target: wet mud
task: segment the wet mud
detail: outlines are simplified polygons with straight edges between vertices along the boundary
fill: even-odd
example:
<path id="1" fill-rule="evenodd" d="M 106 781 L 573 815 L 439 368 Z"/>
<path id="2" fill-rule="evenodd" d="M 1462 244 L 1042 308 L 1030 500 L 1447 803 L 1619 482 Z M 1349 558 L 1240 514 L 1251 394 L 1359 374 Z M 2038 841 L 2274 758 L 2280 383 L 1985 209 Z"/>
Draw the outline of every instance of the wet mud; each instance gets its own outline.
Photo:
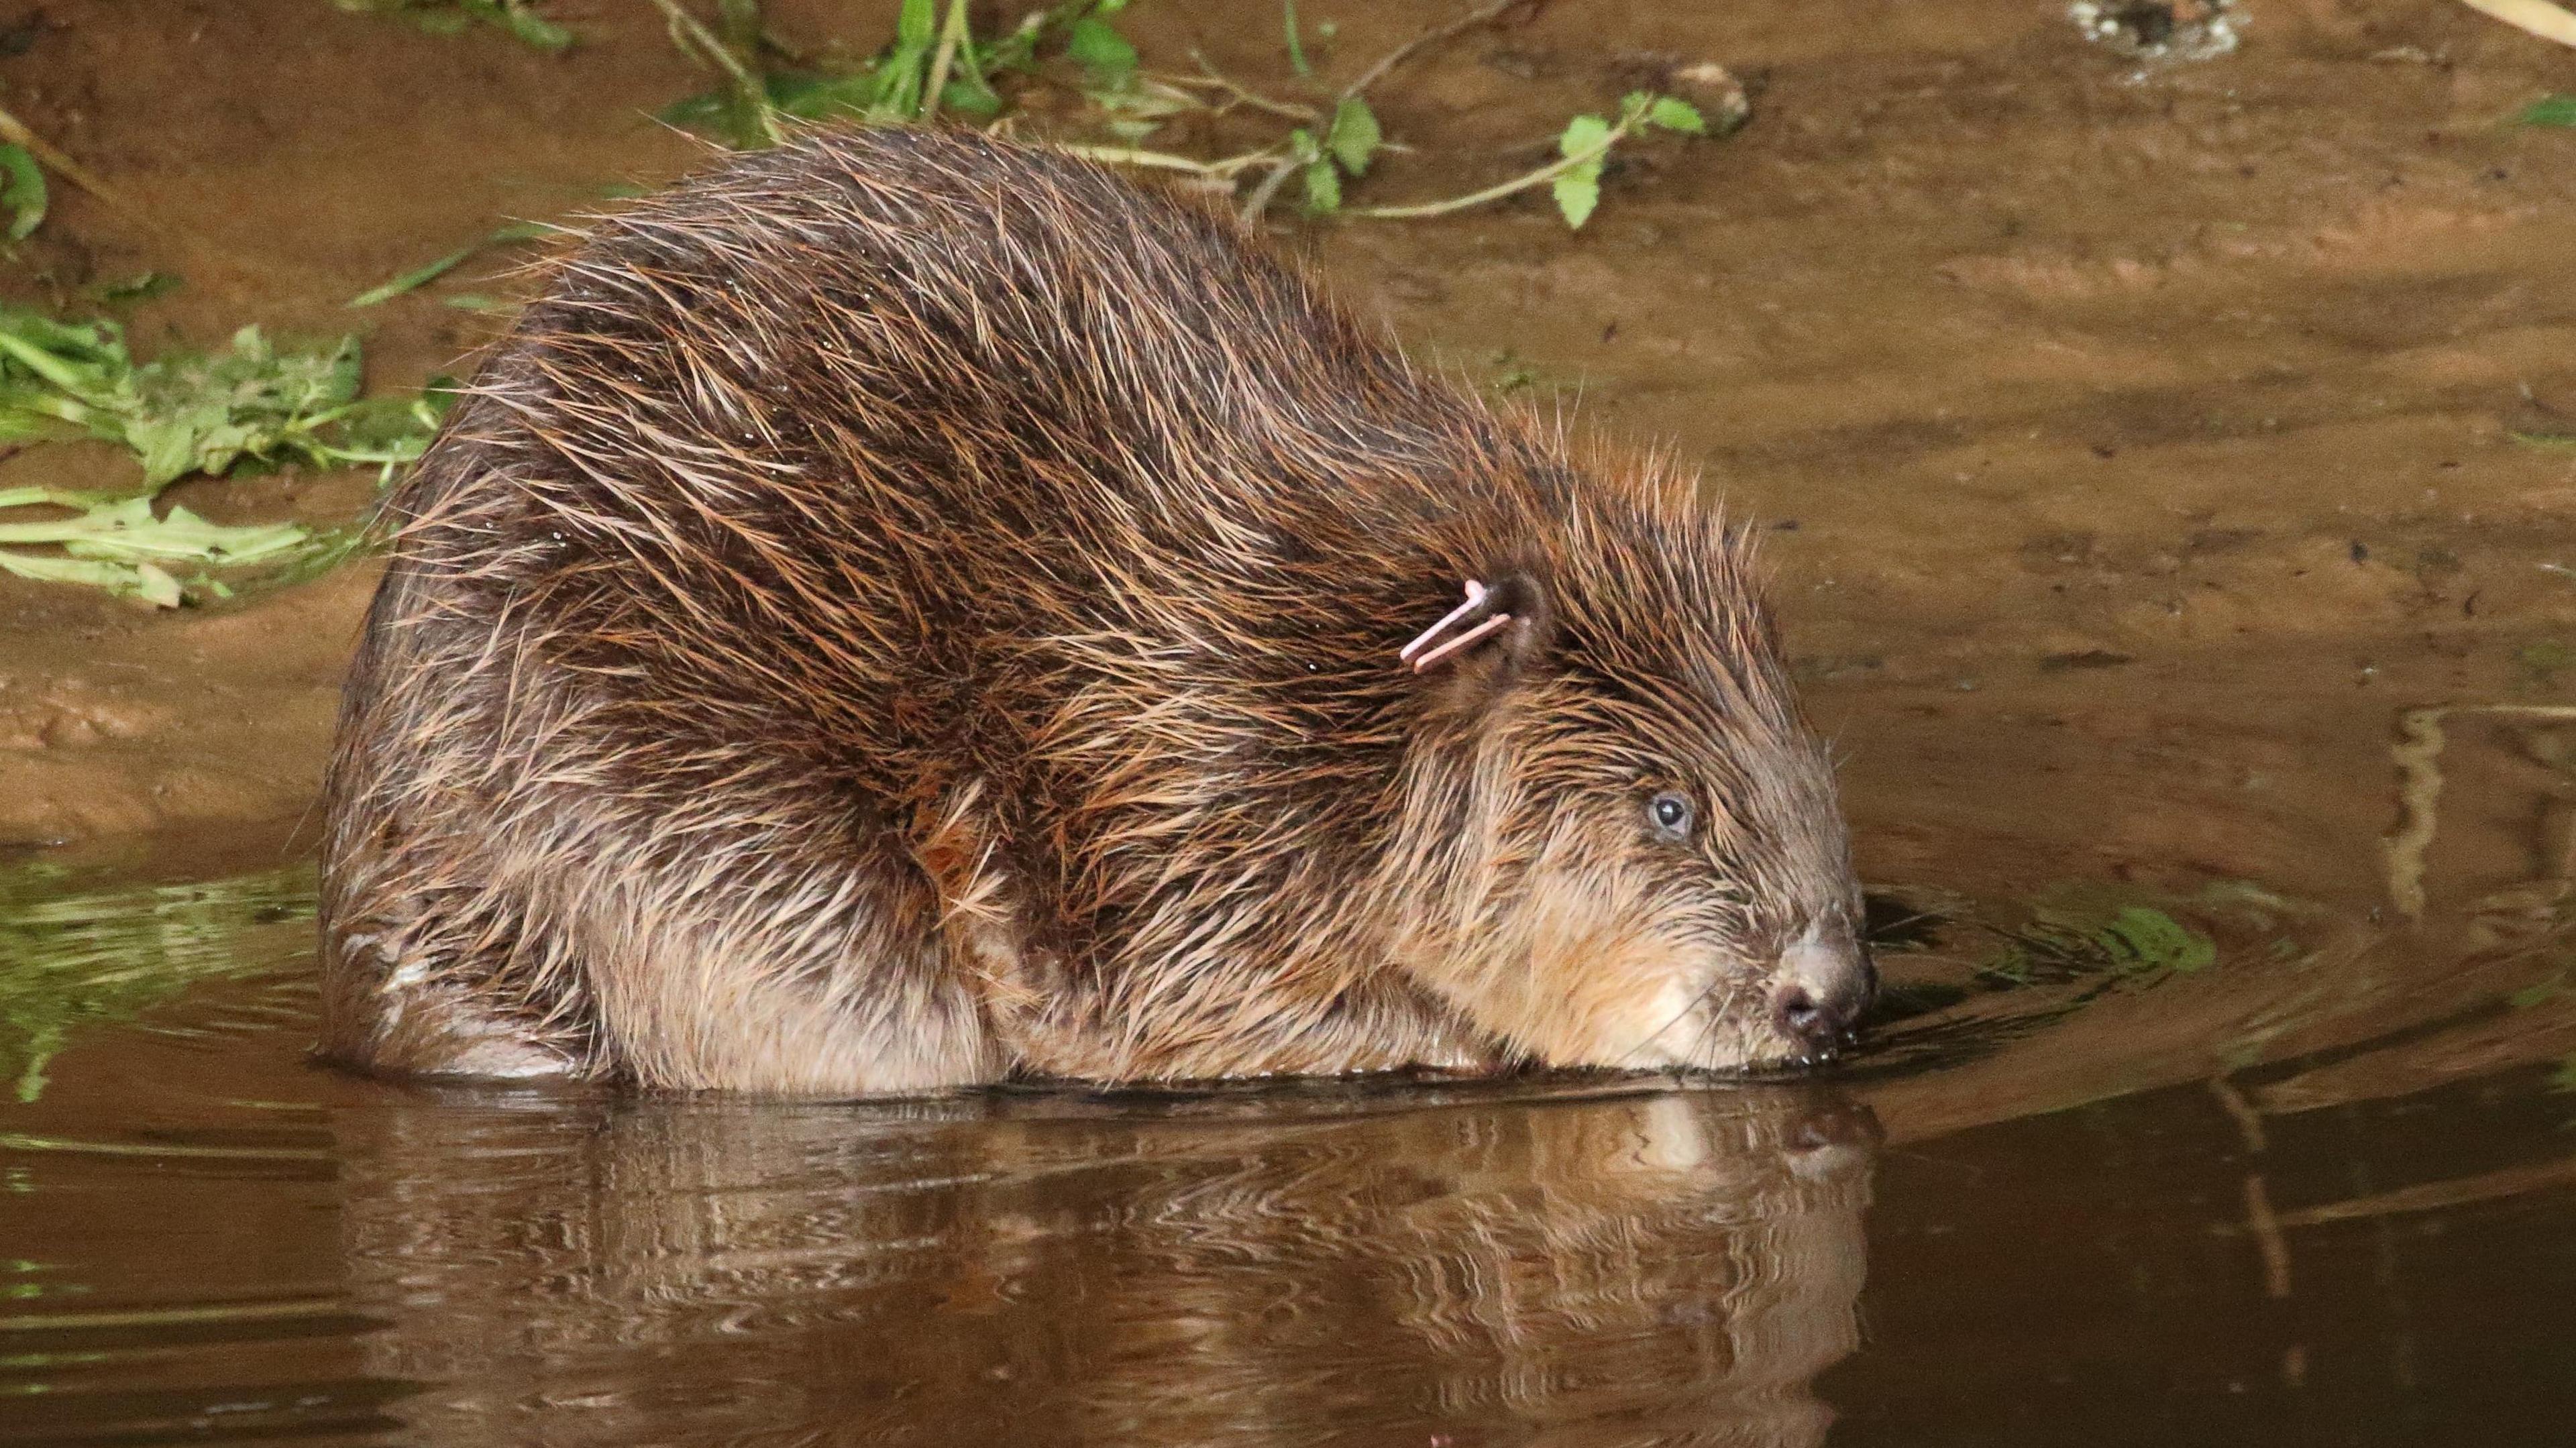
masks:
<path id="1" fill-rule="evenodd" d="M 1816 1443 L 2561 1441 L 2576 1273 L 2576 950 L 2569 941 L 2576 707 L 2576 452 L 2518 441 L 2576 432 L 2576 133 L 2509 124 L 2538 95 L 2576 90 L 2576 59 L 2454 5 L 2244 0 L 2230 52 L 2161 62 L 2093 42 L 2054 4 L 1581 6 L 1557 0 L 1408 67 L 1377 108 L 1402 141 L 1366 182 L 1380 201 L 1482 185 L 1531 164 L 1568 114 L 1707 59 L 1746 79 L 1755 119 L 1729 139 L 1636 148 L 1579 234 L 1537 200 L 1431 223 L 1280 227 L 1421 357 L 1620 437 L 1666 441 L 1761 526 L 1795 665 L 1837 741 L 1891 991 L 1868 1047 L 1830 1072 L 1714 1088 L 1619 1080 L 1280 1087 L 1179 1097 L 1026 1093 L 842 1108 L 399 1089 L 310 1066 L 309 805 L 371 569 L 175 615 L 0 577 L 0 1256 L 0 1441 Z M 447 371 L 496 325 L 441 298 L 510 289 L 505 251 L 365 314 L 340 302 L 511 217 L 563 218 L 703 154 L 646 113 L 703 87 L 643 4 L 586 6 L 583 46 L 554 59 L 486 33 L 443 39 L 306 0 L 46 4 L 0 73 L 10 109 L 145 205 L 142 222 L 68 189 L 0 292 L 49 305 L 151 267 L 188 283 L 128 312 L 138 341 L 363 329 L 382 386 Z M 1280 76 L 1275 9 L 1143 3 L 1120 19 L 1149 58 L 1202 51 L 1232 75 Z M 177 490 L 216 519 L 348 517 L 369 481 L 281 474 Z M 1450 10 L 1411 0 L 1346 12 L 1318 61 L 1374 54 Z M 788 36 L 881 36 L 890 5 L 774 4 Z M 0 487 L 98 476 L 106 452 L 46 447 L 0 457 Z"/>

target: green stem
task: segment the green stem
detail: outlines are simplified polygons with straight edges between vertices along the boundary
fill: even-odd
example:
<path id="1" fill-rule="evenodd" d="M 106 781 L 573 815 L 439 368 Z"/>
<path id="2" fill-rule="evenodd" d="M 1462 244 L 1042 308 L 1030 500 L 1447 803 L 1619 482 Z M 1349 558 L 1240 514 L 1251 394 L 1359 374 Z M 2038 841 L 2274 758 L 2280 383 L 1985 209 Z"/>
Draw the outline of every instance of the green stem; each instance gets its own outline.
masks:
<path id="1" fill-rule="evenodd" d="M 1606 155 L 1617 142 L 1632 132 L 1641 116 L 1626 116 L 1606 133 L 1600 143 L 1521 176 L 1478 191 L 1441 201 L 1406 205 L 1342 209 L 1337 216 L 1372 219 L 1417 219 L 1443 215 L 1483 205 L 1543 184 Z"/>
<path id="2" fill-rule="evenodd" d="M 37 485 L 0 489 L 0 508 L 45 504 L 58 507 L 83 510 L 111 500 L 109 495 L 74 492 Z"/>
<path id="3" fill-rule="evenodd" d="M 921 120 L 927 122 L 936 117 L 952 66 L 962 46 L 969 42 L 967 0 L 951 0 L 938 40 L 919 113 Z"/>
<path id="4" fill-rule="evenodd" d="M 78 397 L 87 391 L 80 371 L 51 354 L 6 332 L 0 332 L 0 347 L 26 367 L 55 386 Z"/>

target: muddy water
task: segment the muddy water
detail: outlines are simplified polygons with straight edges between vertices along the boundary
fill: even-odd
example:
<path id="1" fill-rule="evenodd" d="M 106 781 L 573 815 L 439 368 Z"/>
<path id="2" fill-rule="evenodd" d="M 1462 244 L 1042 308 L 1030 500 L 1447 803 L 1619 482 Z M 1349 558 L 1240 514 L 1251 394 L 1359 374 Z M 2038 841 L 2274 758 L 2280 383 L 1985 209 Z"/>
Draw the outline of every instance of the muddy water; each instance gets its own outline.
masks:
<path id="1" fill-rule="evenodd" d="M 2142 69 L 2028 0 L 1587 7 L 1558 0 L 1403 72 L 1378 106 L 1395 138 L 1366 200 L 1436 195 L 1526 166 L 1568 114 L 1702 58 L 1753 82 L 1756 122 L 1729 141 L 1640 149 L 1577 237 L 1536 204 L 1428 226 L 1290 230 L 1417 350 L 1505 396 L 1567 400 L 1607 432 L 1668 438 L 1765 526 L 1796 666 L 1838 741 L 1892 990 L 1863 1053 L 1813 1077 L 1714 1085 L 1605 1080 L 1337 1085 L 1159 1097 L 1026 1092 L 876 1107 L 401 1090 L 310 1067 L 311 878 L 297 842 L 368 573 L 171 618 L 0 578 L 0 1441 L 1491 1443 L 2563 1443 L 2576 1406 L 2576 961 L 2569 902 L 2576 613 L 2576 457 L 2513 437 L 2576 432 L 2576 138 L 2503 123 L 2541 92 L 2576 90 L 2576 61 L 2450 5 L 2248 0 L 2234 54 Z M 304 0 L 57 1 L 0 20 L 0 80 L 12 111 L 119 183 L 142 220 L 63 188 L 0 293 L 56 306 L 150 266 L 189 283 L 128 313 L 137 339 L 214 341 L 239 324 L 366 332 L 381 382 L 416 383 L 489 334 L 450 294 L 508 291 L 505 253 L 354 321 L 340 300 L 516 216 L 560 217 L 693 155 L 640 113 L 700 86 L 642 5 L 567 6 L 590 42 L 558 61 L 488 38 L 439 39 Z M 1273 7 L 1138 3 L 1121 20 L 1144 48 L 1285 88 Z M 1453 7 L 1411 1 L 1304 10 L 1326 75 L 1348 71 Z M 285 476 L 185 489 L 215 517 L 343 516 L 363 481 Z M 889 5 L 773 3 L 789 40 L 883 35 Z M 0 455 L 0 485 L 95 482 L 103 450 Z"/>

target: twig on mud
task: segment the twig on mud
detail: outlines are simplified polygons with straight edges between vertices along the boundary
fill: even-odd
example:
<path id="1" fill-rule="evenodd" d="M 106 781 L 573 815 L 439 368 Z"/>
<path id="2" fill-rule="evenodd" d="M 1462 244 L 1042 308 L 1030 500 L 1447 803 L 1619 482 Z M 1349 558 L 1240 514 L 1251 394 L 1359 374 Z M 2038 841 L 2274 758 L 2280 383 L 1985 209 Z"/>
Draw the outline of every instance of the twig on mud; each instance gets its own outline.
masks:
<path id="1" fill-rule="evenodd" d="M 1193 46 L 1189 55 L 1200 71 L 1199 76 L 1163 75 L 1156 77 L 1174 85 L 1185 87 L 1203 87 L 1211 85 L 1233 97 L 1236 102 L 1292 121 L 1311 123 L 1320 119 L 1322 113 L 1313 107 L 1293 102 L 1278 101 L 1254 91 L 1217 71 L 1200 50 Z"/>
<path id="2" fill-rule="evenodd" d="M 1444 25 L 1430 29 L 1387 52 L 1338 93 L 1336 101 L 1356 98 L 1414 52 L 1427 46 L 1440 43 L 1497 18 L 1506 11 L 1530 0 L 1491 0 L 1475 10 Z"/>

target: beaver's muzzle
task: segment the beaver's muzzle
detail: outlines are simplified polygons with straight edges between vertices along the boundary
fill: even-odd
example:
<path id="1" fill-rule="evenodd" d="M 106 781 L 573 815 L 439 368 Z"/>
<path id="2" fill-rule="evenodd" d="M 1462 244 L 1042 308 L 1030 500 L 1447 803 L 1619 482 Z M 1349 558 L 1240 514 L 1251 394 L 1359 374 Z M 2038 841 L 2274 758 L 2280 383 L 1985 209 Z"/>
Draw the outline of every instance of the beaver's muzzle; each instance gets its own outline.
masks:
<path id="1" fill-rule="evenodd" d="M 1849 1038 L 1857 1021 L 1874 999 L 1879 979 L 1865 947 L 1854 941 L 1823 939 L 1812 933 L 1789 944 L 1780 955 L 1771 996 L 1774 1020 L 1782 1032 L 1817 1054 L 1828 1052 Z"/>

